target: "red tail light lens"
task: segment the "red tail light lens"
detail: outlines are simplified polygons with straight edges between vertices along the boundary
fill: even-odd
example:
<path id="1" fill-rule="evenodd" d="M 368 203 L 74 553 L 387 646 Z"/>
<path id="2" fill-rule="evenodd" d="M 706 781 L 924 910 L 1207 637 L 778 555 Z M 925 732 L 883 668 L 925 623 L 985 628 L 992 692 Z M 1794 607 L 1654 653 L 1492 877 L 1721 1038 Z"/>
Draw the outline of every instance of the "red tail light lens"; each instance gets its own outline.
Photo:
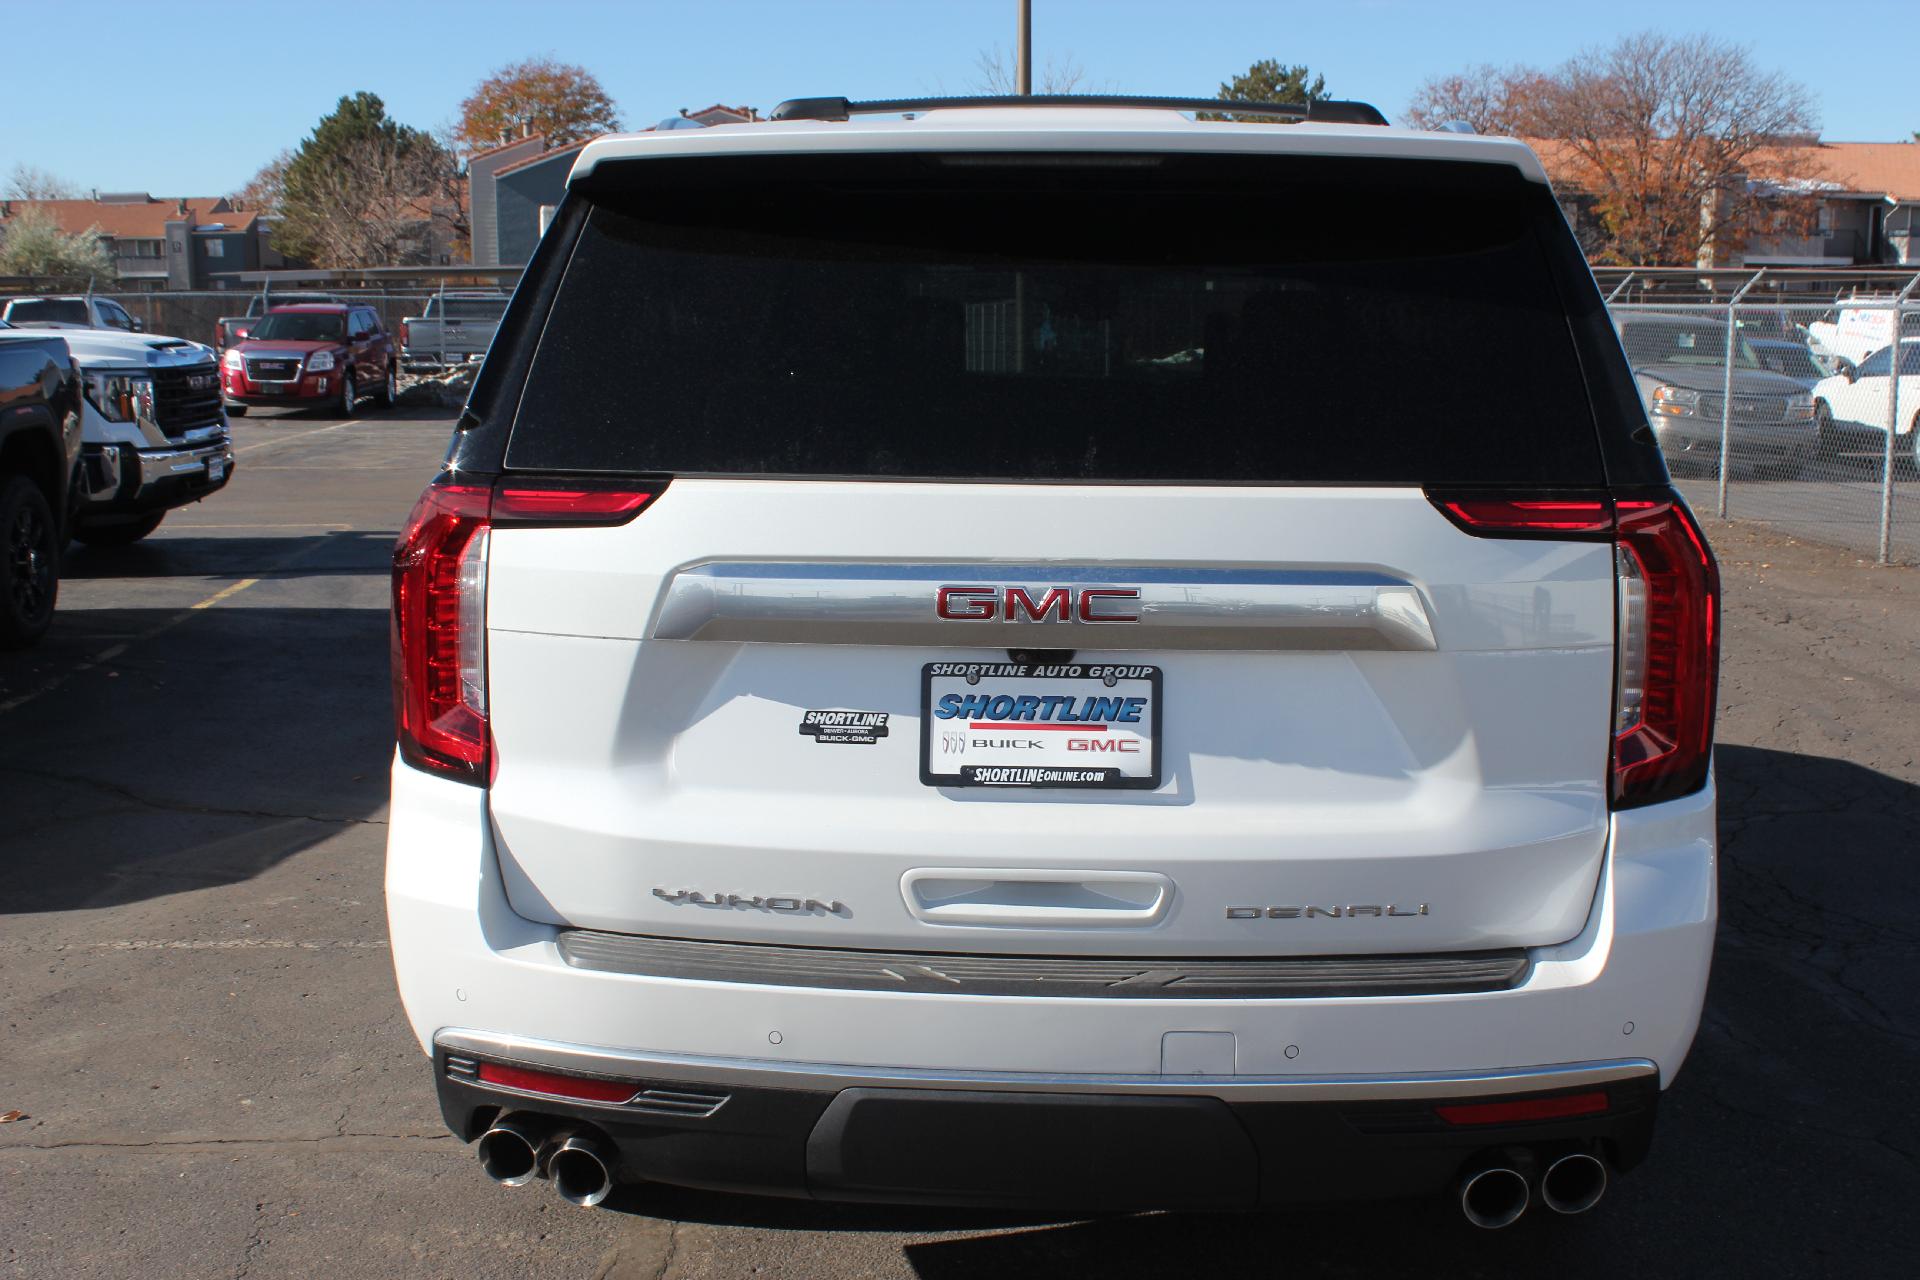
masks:
<path id="1" fill-rule="evenodd" d="M 403 758 L 419 767 L 475 783 L 486 781 L 489 751 L 485 689 L 484 617 L 486 552 L 491 496 L 489 487 L 450 484 L 429 486 L 415 505 L 394 551 L 392 645 L 396 732 Z"/>
<path id="2" fill-rule="evenodd" d="M 1703 785 L 1709 769 L 1716 707 L 1719 630 L 1719 584 L 1717 567 L 1692 516 L 1677 499 L 1621 499 L 1617 504 L 1617 581 L 1621 584 L 1617 652 L 1619 656 L 1613 750 L 1612 801 L 1617 810 L 1688 795 Z"/>
<path id="3" fill-rule="evenodd" d="M 406 346 L 411 345 L 410 332 L 410 326 L 404 319 L 399 326 L 399 340 L 402 346 Z"/>
<path id="4" fill-rule="evenodd" d="M 396 735 L 403 758 L 416 767 L 477 785 L 488 783 L 494 761 L 487 706 L 486 596 L 491 529 L 500 525 L 616 525 L 634 517 L 658 495 L 661 486 L 640 490 L 583 487 L 577 483 L 518 479 L 496 485 L 433 484 L 424 491 L 409 517 L 394 552 L 391 640 Z"/>
<path id="5" fill-rule="evenodd" d="M 1710 765 L 1717 687 L 1719 584 L 1716 564 L 1693 517 L 1671 491 L 1625 497 L 1579 494 L 1525 496 L 1429 492 L 1429 500 L 1456 525 L 1479 537 L 1614 541 L 1616 575 L 1616 683 L 1611 747 L 1610 800 L 1615 810 L 1635 807 L 1684 796 L 1703 786 Z"/>
<path id="6" fill-rule="evenodd" d="M 575 486 L 539 487 L 525 484 L 504 482 L 495 492 L 495 520 L 523 523 L 617 524 L 635 515 L 654 499 L 653 491 L 592 489 Z"/>

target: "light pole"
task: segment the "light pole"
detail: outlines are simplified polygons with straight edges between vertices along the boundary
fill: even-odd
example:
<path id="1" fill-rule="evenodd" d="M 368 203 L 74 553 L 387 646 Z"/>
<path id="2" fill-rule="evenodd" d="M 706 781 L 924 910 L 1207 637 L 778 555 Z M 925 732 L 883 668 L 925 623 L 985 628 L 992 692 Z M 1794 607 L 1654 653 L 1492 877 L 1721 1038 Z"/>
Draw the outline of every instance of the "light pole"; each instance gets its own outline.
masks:
<path id="1" fill-rule="evenodd" d="M 1018 24 L 1016 58 L 1016 92 L 1022 96 L 1032 95 L 1031 0 L 1018 0 Z"/>

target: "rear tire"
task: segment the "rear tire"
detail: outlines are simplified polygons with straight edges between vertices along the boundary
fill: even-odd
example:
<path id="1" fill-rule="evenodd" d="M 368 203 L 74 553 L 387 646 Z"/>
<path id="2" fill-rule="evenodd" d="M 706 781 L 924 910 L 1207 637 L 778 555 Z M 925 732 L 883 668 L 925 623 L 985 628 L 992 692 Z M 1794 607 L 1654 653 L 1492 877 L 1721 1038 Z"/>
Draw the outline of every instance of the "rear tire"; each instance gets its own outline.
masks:
<path id="1" fill-rule="evenodd" d="M 397 402 L 398 392 L 396 367 L 390 363 L 387 368 L 381 390 L 376 394 L 376 404 L 383 409 L 391 409 Z"/>
<path id="2" fill-rule="evenodd" d="M 23 475 L 0 476 L 0 649 L 20 649 L 36 643 L 51 624 L 58 588 L 59 545 L 52 511 L 39 487 Z"/>
<path id="3" fill-rule="evenodd" d="M 242 405 L 234 405 L 230 404 L 225 407 L 225 411 L 229 417 L 243 417 L 247 415 L 248 410 L 248 406 Z"/>
<path id="4" fill-rule="evenodd" d="M 124 547 L 145 538 L 157 529 L 163 521 L 165 513 L 159 512 L 128 522 L 107 524 L 97 523 L 77 523 L 73 533 L 74 539 L 89 547 L 102 548 Z"/>

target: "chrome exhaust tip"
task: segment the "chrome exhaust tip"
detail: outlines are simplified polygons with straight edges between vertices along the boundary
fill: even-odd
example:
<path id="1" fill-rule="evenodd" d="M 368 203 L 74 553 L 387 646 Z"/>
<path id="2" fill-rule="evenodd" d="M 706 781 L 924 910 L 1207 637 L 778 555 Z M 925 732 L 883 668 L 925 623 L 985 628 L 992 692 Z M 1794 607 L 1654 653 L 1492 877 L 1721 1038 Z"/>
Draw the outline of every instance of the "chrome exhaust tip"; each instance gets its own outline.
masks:
<path id="1" fill-rule="evenodd" d="M 1608 1170 L 1604 1162 L 1589 1152 L 1578 1151 L 1565 1154 L 1552 1161 L 1541 1179 L 1540 1192 L 1542 1203 L 1553 1212 L 1570 1215 L 1583 1213 L 1593 1208 L 1604 1196 L 1609 1180 Z"/>
<path id="2" fill-rule="evenodd" d="M 1519 1220 L 1529 1206 L 1531 1193 L 1527 1177 L 1515 1168 L 1496 1164 L 1480 1167 L 1462 1177 L 1459 1189 L 1459 1204 L 1466 1219 L 1477 1227 L 1492 1230 L 1504 1228 Z"/>
<path id="3" fill-rule="evenodd" d="M 613 1187 L 609 1157 L 605 1148 L 596 1140 L 578 1131 L 558 1136 L 541 1154 L 540 1161 L 561 1197 L 571 1203 L 585 1207 L 598 1205 L 607 1198 Z"/>
<path id="4" fill-rule="evenodd" d="M 541 1118 L 516 1114 L 499 1117 L 476 1143 L 476 1152 L 486 1176 L 503 1186 L 516 1187 L 524 1185 L 541 1175 L 540 1149 L 551 1126 Z"/>

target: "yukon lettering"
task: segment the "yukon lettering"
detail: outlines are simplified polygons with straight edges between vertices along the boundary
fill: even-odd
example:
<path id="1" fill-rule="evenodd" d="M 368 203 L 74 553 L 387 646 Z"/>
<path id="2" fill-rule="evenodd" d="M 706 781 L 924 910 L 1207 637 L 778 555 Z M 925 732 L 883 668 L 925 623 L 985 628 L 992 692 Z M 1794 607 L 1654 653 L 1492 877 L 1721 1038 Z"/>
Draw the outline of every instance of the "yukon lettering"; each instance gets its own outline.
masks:
<path id="1" fill-rule="evenodd" d="M 851 915 L 847 907 L 837 899 L 821 900 L 809 897 L 744 895 L 733 893 L 706 894 L 688 889 L 669 890 L 657 886 L 651 890 L 654 896 L 672 905 L 688 905 L 725 908 L 742 908 L 790 914 L 816 914 Z"/>

